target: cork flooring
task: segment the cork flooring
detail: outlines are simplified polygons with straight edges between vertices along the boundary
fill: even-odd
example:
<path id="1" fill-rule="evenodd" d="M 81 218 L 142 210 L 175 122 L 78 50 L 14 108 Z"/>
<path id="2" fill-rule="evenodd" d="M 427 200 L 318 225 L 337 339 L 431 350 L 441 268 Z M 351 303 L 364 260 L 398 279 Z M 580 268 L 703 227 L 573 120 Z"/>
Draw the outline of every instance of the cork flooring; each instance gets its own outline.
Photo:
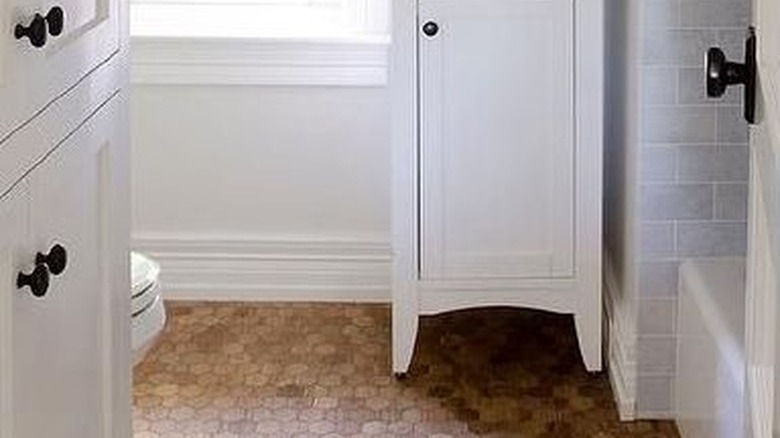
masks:
<path id="1" fill-rule="evenodd" d="M 379 305 L 297 304 L 179 304 L 169 308 L 170 321 L 160 341 L 147 358 L 135 370 L 134 399 L 134 438 L 234 437 L 460 437 L 483 436 L 510 437 L 678 437 L 672 422 L 619 423 L 605 374 L 588 375 L 581 365 L 570 317 L 517 309 L 483 309 L 423 318 L 414 363 L 407 377 L 399 381 L 389 375 L 389 307 Z"/>

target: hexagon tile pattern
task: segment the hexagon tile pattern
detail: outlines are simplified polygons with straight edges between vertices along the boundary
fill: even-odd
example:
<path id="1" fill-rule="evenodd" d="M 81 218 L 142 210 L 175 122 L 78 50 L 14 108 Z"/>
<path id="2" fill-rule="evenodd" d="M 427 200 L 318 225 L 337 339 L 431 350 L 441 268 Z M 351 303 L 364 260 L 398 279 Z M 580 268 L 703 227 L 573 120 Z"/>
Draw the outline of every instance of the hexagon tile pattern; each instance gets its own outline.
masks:
<path id="1" fill-rule="evenodd" d="M 619 423 L 606 375 L 587 373 L 581 364 L 571 317 L 535 311 L 501 308 L 470 310 L 423 318 L 413 365 L 406 379 L 397 380 L 389 374 L 390 311 L 387 305 L 323 304 L 222 304 L 178 303 L 169 307 L 170 322 L 156 346 L 134 372 L 134 438 L 341 437 L 470 437 L 474 436 L 548 438 L 678 437 L 673 422 Z"/>

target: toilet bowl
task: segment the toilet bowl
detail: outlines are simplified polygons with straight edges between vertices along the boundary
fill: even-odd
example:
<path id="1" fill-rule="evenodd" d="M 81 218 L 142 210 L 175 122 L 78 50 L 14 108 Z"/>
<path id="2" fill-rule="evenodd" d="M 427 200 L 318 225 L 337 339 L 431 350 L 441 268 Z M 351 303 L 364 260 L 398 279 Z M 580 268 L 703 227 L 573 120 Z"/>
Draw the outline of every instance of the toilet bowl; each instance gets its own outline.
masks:
<path id="1" fill-rule="evenodd" d="M 164 328 L 166 320 L 166 315 L 159 282 L 160 267 L 156 262 L 140 253 L 131 252 L 131 276 L 132 280 L 131 297 L 132 331 L 132 356 L 134 365 L 140 362 L 152 346 Z"/>

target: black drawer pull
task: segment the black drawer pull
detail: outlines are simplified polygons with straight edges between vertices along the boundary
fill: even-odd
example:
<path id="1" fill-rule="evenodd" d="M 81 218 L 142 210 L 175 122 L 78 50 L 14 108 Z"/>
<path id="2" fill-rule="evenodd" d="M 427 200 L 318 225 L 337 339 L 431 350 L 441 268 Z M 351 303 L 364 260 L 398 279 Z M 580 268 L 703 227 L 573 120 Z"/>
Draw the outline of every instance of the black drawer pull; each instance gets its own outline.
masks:
<path id="1" fill-rule="evenodd" d="M 36 12 L 33 19 L 27 27 L 21 24 L 16 24 L 14 31 L 14 35 L 17 40 L 27 37 L 33 47 L 40 48 L 46 44 L 47 38 L 47 26 L 46 19 Z"/>
<path id="2" fill-rule="evenodd" d="M 64 272 L 67 266 L 68 259 L 66 250 L 61 244 L 55 244 L 49 251 L 49 253 L 45 255 L 40 252 L 36 254 L 35 262 L 39 265 L 43 264 L 48 266 L 49 272 L 54 275 L 57 276 Z"/>
<path id="3" fill-rule="evenodd" d="M 32 273 L 28 274 L 21 272 L 18 273 L 16 284 L 18 289 L 21 289 L 25 287 L 29 287 L 33 296 L 40 298 L 44 297 L 48 291 L 50 278 L 49 271 L 46 266 L 38 263 Z"/>

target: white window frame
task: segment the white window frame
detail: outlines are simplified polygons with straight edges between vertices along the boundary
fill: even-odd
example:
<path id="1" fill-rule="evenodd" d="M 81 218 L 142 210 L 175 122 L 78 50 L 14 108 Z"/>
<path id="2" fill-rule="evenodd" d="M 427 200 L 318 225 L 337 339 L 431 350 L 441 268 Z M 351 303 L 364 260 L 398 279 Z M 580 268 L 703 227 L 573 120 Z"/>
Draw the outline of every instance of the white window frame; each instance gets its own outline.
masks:
<path id="1" fill-rule="evenodd" d="M 226 37 L 213 36 L 141 35 L 131 35 L 131 81 L 137 84 L 279 85 L 288 86 L 385 86 L 387 82 L 390 0 L 131 0 L 131 6 L 150 7 L 161 5 L 201 6 L 206 5 L 271 5 L 323 3 L 340 3 L 347 22 L 354 23 L 355 30 L 344 35 L 332 36 L 249 36 L 233 35 Z"/>

